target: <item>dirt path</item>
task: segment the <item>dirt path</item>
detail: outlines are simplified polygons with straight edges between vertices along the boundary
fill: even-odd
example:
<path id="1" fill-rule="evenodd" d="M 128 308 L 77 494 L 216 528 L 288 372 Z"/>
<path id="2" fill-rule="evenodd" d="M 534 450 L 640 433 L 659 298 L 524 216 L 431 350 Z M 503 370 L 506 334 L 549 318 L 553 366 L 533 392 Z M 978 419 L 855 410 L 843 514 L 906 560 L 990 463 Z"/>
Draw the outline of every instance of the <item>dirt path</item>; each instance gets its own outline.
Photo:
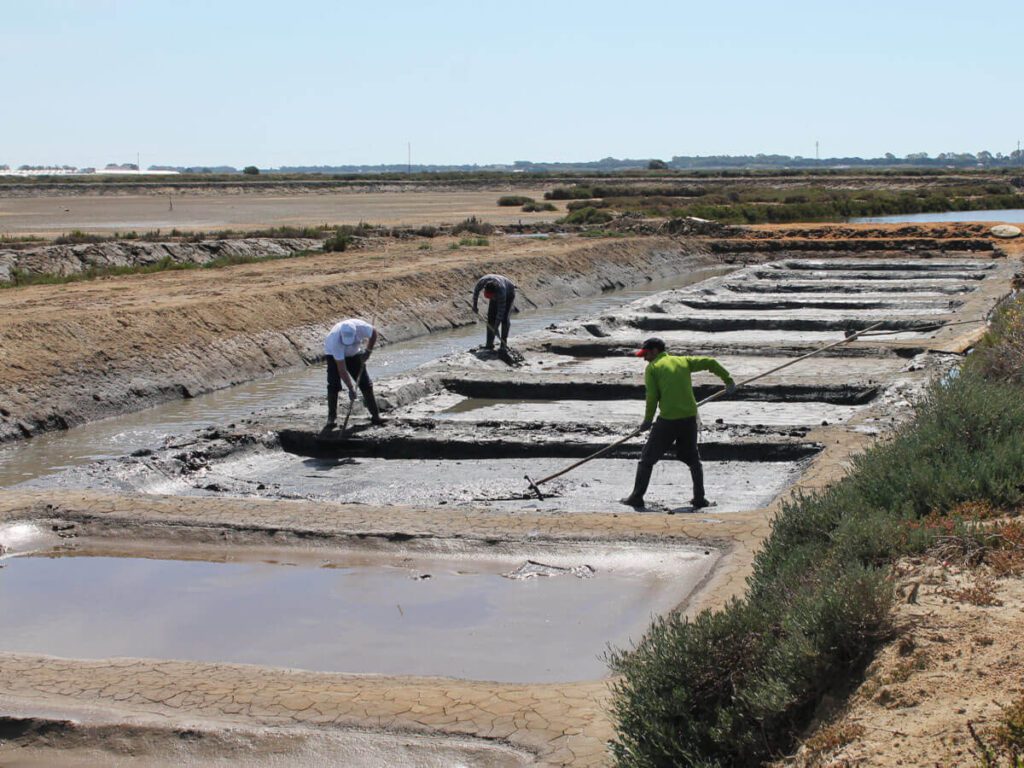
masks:
<path id="1" fill-rule="evenodd" d="M 33 235 L 51 237 L 76 230 L 95 233 L 169 231 L 250 230 L 284 226 L 355 225 L 361 222 L 391 225 L 412 225 L 452 223 L 474 216 L 499 225 L 551 221 L 565 215 L 564 206 L 552 212 L 524 213 L 517 207 L 499 207 L 496 200 L 503 195 L 516 194 L 543 200 L 543 189 L 514 190 L 496 187 L 483 189 L 436 191 L 371 192 L 355 190 L 302 194 L 252 192 L 244 194 L 173 192 L 163 195 L 78 195 L 0 199 L 0 235 Z"/>

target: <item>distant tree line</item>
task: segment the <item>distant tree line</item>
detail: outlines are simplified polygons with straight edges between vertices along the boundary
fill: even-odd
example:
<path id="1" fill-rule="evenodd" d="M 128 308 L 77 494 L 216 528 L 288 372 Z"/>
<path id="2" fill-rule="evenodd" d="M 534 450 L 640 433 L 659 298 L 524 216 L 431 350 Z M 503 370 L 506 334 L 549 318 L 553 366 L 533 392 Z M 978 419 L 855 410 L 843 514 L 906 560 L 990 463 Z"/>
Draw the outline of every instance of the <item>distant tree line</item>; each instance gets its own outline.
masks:
<path id="1" fill-rule="evenodd" d="M 942 152 L 931 158 L 927 152 L 910 153 L 901 159 L 890 152 L 879 158 L 841 157 L 817 159 L 798 156 L 757 154 L 752 156 L 675 156 L 667 164 L 669 168 L 678 169 L 747 168 L 833 168 L 838 166 L 855 167 L 895 167 L 904 166 L 946 168 L 1003 167 L 1024 166 L 1024 152 L 1015 150 L 1005 155 L 1001 152 L 994 153 L 984 150 L 975 153 Z"/>
<path id="2" fill-rule="evenodd" d="M 1024 151 L 1014 150 L 1007 154 L 983 150 L 976 153 L 942 152 L 933 157 L 925 152 L 910 153 L 902 158 L 890 153 L 874 158 L 850 157 L 811 158 L 776 154 L 685 156 L 674 156 L 669 161 L 653 158 L 634 159 L 606 157 L 599 160 L 583 162 L 537 162 L 520 160 L 510 164 L 458 164 L 454 165 L 412 164 L 283 166 L 276 169 L 264 169 L 268 173 L 338 175 L 355 174 L 455 173 L 506 172 L 538 173 L 555 172 L 594 172 L 601 173 L 642 170 L 688 171 L 721 170 L 789 170 L 860 168 L 1003 168 L 1024 167 Z M 241 169 L 231 166 L 175 166 L 153 165 L 149 170 L 168 170 L 196 174 L 237 174 L 259 172 L 255 165 Z M 71 166 L 20 166 L 20 170 L 71 169 Z M 135 168 L 134 164 L 111 165 L 107 168 Z"/>

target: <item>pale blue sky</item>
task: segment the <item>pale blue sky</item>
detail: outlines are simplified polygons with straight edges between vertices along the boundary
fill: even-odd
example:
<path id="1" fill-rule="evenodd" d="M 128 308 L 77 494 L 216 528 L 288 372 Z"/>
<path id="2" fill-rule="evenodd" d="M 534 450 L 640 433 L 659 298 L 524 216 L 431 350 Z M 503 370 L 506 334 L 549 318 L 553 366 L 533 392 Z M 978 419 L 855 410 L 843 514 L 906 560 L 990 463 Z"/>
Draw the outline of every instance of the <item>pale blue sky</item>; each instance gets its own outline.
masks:
<path id="1" fill-rule="evenodd" d="M 748 2 L 513 0 L 492 3 L 451 0 L 330 2 L 318 0 L 0 0 L 0 163 L 101 165 L 111 162 L 182 165 L 404 164 L 409 141 L 414 163 L 507 163 L 516 160 L 583 161 L 609 156 L 643 158 L 681 155 L 776 153 L 813 157 L 816 138 L 823 156 L 955 151 L 1011 151 L 1024 136 L 1019 39 L 1024 28 L 1022 0 L 807 2 Z"/>

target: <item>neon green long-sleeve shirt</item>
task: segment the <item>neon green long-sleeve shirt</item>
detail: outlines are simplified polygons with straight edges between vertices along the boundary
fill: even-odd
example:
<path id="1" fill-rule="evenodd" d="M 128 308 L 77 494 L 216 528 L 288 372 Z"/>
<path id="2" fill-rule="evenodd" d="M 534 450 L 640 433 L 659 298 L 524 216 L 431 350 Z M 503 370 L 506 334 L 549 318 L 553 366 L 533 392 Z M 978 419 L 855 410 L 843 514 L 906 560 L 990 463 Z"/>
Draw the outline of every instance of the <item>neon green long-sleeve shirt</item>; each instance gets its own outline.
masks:
<path id="1" fill-rule="evenodd" d="M 645 371 L 646 399 L 645 421 L 652 421 L 659 404 L 661 417 L 667 419 L 680 419 L 697 415 L 697 405 L 693 391 L 691 373 L 695 371 L 709 371 L 717 376 L 727 385 L 733 381 L 726 369 L 713 358 L 700 356 L 674 356 L 663 352 L 648 364 Z"/>

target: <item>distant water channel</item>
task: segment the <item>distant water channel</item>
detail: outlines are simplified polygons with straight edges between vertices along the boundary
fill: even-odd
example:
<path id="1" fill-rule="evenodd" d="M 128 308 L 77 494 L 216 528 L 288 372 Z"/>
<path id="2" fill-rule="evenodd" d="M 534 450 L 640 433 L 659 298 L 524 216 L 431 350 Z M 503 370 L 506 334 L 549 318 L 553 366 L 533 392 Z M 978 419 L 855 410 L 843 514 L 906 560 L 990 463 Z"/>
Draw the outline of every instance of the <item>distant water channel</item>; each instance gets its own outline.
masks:
<path id="1" fill-rule="evenodd" d="M 1020 223 L 1024 222 L 1024 209 L 999 209 L 995 210 L 951 211 L 946 212 L 910 214 L 875 217 L 850 218 L 849 223 L 926 223 L 949 222 L 1011 222 Z"/>
<path id="2" fill-rule="evenodd" d="M 124 456 L 138 449 L 157 447 L 167 438 L 211 426 L 223 426 L 267 408 L 283 407 L 311 396 L 326 396 L 323 365 L 314 365 L 184 400 L 174 401 L 141 411 L 89 423 L 66 431 L 49 433 L 27 440 L 0 446 L 0 488 L 99 460 Z M 551 308 L 524 311 L 514 315 L 512 323 L 512 344 L 517 337 L 575 317 L 590 317 L 653 293 L 691 284 L 694 280 L 689 276 L 678 276 L 588 298 L 570 301 Z M 483 326 L 472 325 L 384 346 L 374 354 L 372 372 L 377 379 L 399 375 L 429 361 L 483 343 Z M 711 274 L 706 272 L 699 279 L 705 279 Z"/>

